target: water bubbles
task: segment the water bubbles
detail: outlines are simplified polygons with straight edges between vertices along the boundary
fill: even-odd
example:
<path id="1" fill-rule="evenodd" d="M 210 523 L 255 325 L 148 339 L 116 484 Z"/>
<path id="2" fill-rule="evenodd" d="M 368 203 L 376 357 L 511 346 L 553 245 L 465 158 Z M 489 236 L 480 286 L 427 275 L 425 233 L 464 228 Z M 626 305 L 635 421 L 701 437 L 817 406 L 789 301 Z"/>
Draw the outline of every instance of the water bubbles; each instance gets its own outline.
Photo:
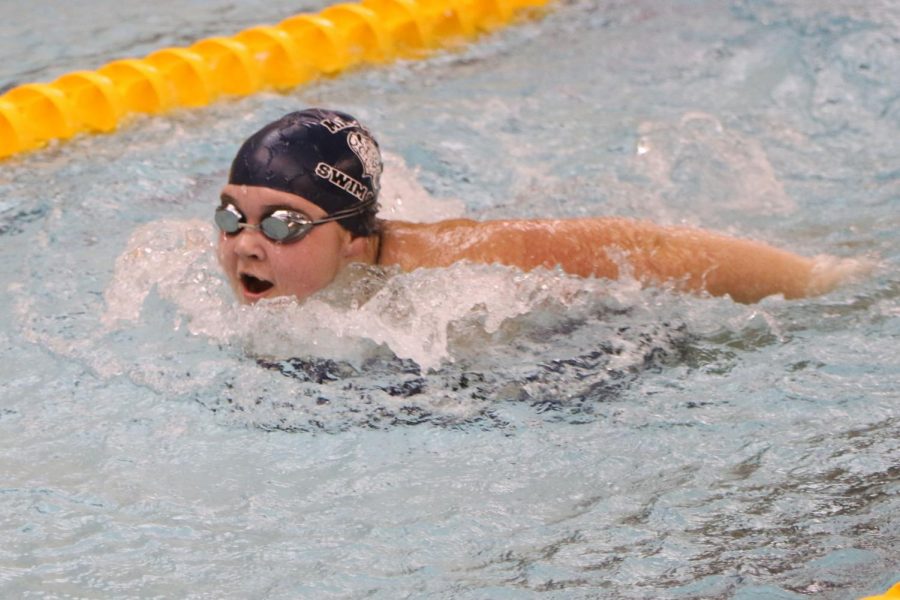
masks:
<path id="1" fill-rule="evenodd" d="M 209 272 L 217 271 L 214 256 L 213 227 L 204 221 L 172 221 L 164 220 L 141 226 L 133 232 L 126 249 L 117 259 L 112 283 L 105 292 L 106 309 L 101 322 L 112 327 L 118 320 L 133 321 L 138 319 L 143 301 L 154 287 L 162 297 L 189 307 L 189 316 L 201 326 L 204 314 L 223 306 L 224 283 L 220 278 L 201 288 L 205 293 L 197 293 L 196 283 L 206 281 Z"/>

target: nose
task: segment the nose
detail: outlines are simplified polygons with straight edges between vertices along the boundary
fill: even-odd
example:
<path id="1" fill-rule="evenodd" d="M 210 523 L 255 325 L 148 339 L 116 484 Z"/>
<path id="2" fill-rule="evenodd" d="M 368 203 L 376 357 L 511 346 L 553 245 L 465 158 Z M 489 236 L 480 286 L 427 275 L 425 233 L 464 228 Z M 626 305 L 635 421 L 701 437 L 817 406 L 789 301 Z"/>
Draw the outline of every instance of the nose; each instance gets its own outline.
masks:
<path id="1" fill-rule="evenodd" d="M 263 260 L 266 256 L 266 245 L 268 242 L 258 229 L 249 227 L 241 230 L 231 239 L 234 251 L 241 258 L 248 259 Z"/>

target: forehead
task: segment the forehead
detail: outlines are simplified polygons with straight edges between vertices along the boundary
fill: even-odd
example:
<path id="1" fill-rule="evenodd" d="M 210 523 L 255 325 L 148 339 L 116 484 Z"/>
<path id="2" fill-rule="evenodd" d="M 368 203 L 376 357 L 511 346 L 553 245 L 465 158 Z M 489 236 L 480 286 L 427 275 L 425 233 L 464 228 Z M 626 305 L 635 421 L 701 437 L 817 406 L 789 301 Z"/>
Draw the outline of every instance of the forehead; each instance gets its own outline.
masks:
<path id="1" fill-rule="evenodd" d="M 258 212 L 265 212 L 277 209 L 286 209 L 302 212 L 313 218 L 325 217 L 326 213 L 322 208 L 301 196 L 282 191 L 264 187 L 233 184 L 226 184 L 221 191 L 221 199 L 223 203 L 231 203 L 247 215 Z"/>

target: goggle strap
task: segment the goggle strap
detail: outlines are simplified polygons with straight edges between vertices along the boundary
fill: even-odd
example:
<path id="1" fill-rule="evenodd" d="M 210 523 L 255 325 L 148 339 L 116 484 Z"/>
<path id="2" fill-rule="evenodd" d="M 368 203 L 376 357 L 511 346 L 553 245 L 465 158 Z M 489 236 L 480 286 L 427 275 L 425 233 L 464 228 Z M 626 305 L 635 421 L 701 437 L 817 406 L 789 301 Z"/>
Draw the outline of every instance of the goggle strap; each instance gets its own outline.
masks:
<path id="1" fill-rule="evenodd" d="M 376 203 L 376 199 L 372 198 L 354 207 L 348 209 L 344 209 L 331 214 L 321 219 L 312 222 L 313 225 L 323 223 L 339 220 L 350 217 L 359 215 Z"/>

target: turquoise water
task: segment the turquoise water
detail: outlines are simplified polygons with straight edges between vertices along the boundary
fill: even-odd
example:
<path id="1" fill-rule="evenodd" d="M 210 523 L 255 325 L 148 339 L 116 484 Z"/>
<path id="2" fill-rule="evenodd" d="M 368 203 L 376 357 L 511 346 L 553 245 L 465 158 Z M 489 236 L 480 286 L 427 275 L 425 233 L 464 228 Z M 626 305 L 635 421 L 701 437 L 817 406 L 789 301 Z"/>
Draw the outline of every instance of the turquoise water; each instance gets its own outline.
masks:
<path id="1" fill-rule="evenodd" d="M 855 598 L 900 581 L 900 411 L 900 167 L 900 6 L 895 2 L 610 2 L 574 0 L 545 17 L 426 61 L 352 73 L 284 94 L 264 94 L 155 118 L 136 118 L 115 135 L 86 137 L 0 163 L 0 348 L 0 596 L 62 598 Z M 279 303 L 251 309 L 235 307 L 215 264 L 210 212 L 240 139 L 268 120 L 306 104 L 340 107 L 368 122 L 389 155 L 384 214 L 405 218 L 621 215 L 704 227 L 762 240 L 804 254 L 869 259 L 873 273 L 823 297 L 748 305 L 613 282 L 467 265 L 390 277 L 364 271 L 301 306 Z M 56 1 L 4 3 L 0 9 L 0 87 L 64 72 L 278 19 L 318 3 L 112 3 L 92 0 L 77 12 Z"/>

